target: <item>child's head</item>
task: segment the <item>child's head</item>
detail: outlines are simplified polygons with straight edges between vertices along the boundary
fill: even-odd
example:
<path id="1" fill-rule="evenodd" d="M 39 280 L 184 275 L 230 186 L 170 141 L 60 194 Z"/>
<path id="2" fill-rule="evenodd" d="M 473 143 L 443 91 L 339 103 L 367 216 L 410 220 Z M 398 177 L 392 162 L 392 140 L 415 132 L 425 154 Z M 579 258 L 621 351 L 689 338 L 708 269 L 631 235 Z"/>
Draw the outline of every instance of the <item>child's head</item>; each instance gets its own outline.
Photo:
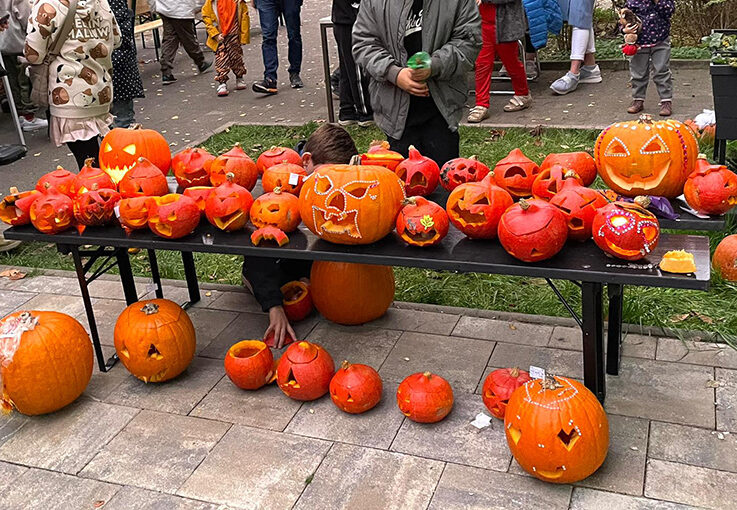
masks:
<path id="1" fill-rule="evenodd" d="M 348 164 L 353 156 L 358 153 L 355 143 L 349 133 L 344 129 L 336 124 L 326 123 L 313 132 L 307 140 L 304 146 L 302 159 L 304 166 L 308 174 L 313 172 L 316 167 L 325 164 Z"/>

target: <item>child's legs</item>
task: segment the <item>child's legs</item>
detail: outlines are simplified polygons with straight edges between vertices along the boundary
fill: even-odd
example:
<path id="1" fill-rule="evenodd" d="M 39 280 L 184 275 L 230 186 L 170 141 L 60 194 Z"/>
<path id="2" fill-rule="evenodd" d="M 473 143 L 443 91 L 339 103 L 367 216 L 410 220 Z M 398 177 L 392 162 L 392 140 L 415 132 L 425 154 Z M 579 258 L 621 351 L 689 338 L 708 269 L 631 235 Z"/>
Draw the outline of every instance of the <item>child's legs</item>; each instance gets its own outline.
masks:
<path id="1" fill-rule="evenodd" d="M 654 70 L 653 79 L 657 89 L 661 101 L 668 101 L 672 100 L 672 94 L 673 90 L 672 83 L 672 74 L 669 65 L 671 50 L 670 40 L 668 39 L 651 48 L 651 54 L 652 66 Z"/>
<path id="2" fill-rule="evenodd" d="M 110 112 L 114 117 L 114 126 L 120 128 L 127 128 L 135 122 L 135 117 L 134 102 L 132 98 L 128 100 L 114 100 L 111 104 Z"/>
<path id="3" fill-rule="evenodd" d="M 577 73 L 585 59 L 592 60 L 595 52 L 595 37 L 593 28 L 584 29 L 573 26 L 571 38 L 571 71 Z"/>
<path id="4" fill-rule="evenodd" d="M 226 50 L 227 65 L 233 72 L 238 79 L 247 73 L 244 65 L 242 47 L 240 41 L 240 37 L 238 32 L 232 32 L 226 36 L 223 42 Z"/>
<path id="5" fill-rule="evenodd" d="M 201 66 L 205 60 L 204 55 L 197 39 L 195 24 L 193 19 L 176 19 L 174 25 L 178 39 L 181 43 L 185 51 L 197 66 Z"/>
<path id="6" fill-rule="evenodd" d="M 514 42 L 497 43 L 496 50 L 511 80 L 514 90 L 515 95 L 521 96 L 525 96 L 529 94 L 527 79 L 524 65 L 519 61 L 518 53 L 519 45 L 515 40 Z"/>
<path id="7" fill-rule="evenodd" d="M 640 48 L 635 55 L 631 56 L 629 67 L 631 76 L 632 92 L 633 99 L 638 100 L 645 100 L 650 71 L 650 48 Z"/>
<path id="8" fill-rule="evenodd" d="M 171 74 L 175 57 L 179 46 L 179 42 L 175 25 L 177 21 L 162 15 L 161 17 L 163 28 L 163 35 L 161 43 L 160 64 L 162 74 L 165 75 Z"/>
<path id="9" fill-rule="evenodd" d="M 494 63 L 496 39 L 495 26 L 495 15 L 496 11 L 494 5 L 482 3 L 479 7 L 482 23 L 482 48 L 476 60 L 475 80 L 476 84 L 476 105 L 488 108 L 490 104 L 490 97 L 491 77 Z"/>
<path id="10" fill-rule="evenodd" d="M 227 49 L 224 41 L 221 41 L 216 48 L 214 60 L 215 72 L 215 81 L 221 83 L 226 83 L 228 80 L 228 74 L 230 70 L 227 54 Z"/>
<path id="11" fill-rule="evenodd" d="M 301 73 L 302 57 L 303 53 L 302 48 L 301 25 L 301 13 L 302 0 L 283 0 L 282 5 L 282 9 L 288 36 L 288 60 L 290 64 L 288 71 L 290 73 Z"/>

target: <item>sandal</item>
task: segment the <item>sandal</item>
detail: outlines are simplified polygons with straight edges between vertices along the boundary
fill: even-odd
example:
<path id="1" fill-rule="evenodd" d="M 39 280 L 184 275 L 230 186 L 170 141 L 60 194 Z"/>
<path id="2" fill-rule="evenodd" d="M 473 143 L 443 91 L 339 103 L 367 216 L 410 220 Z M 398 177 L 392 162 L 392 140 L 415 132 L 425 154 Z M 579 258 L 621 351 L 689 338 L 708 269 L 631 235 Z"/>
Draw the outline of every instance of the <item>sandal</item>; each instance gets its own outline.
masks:
<path id="1" fill-rule="evenodd" d="M 503 108 L 505 112 L 514 112 L 523 110 L 530 107 L 532 103 L 532 98 L 530 94 L 523 96 L 514 95 L 510 100 L 507 105 Z"/>
<path id="2" fill-rule="evenodd" d="M 485 119 L 489 116 L 488 108 L 481 106 L 476 105 L 469 112 L 467 121 L 470 123 L 479 123 Z"/>

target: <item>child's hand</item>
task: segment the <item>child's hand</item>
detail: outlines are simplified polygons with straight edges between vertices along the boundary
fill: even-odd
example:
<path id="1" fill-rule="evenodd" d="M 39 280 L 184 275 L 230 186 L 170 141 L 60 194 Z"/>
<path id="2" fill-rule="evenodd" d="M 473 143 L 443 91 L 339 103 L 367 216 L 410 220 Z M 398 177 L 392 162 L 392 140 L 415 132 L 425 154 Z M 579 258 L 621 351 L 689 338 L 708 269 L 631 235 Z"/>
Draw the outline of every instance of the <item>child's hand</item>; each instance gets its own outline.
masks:
<path id="1" fill-rule="evenodd" d="M 397 75 L 396 85 L 410 94 L 421 97 L 425 97 L 429 96 L 429 89 L 425 83 L 416 81 L 413 77 L 413 70 L 409 68 L 403 68 Z"/>
<path id="2" fill-rule="evenodd" d="M 428 68 L 418 69 L 411 69 L 411 76 L 414 81 L 421 82 L 425 82 L 431 75 L 431 69 L 429 66 Z"/>
<path id="3" fill-rule="evenodd" d="M 283 307 L 280 305 L 272 307 L 269 311 L 269 315 L 270 323 L 263 337 L 267 339 L 269 333 L 274 333 L 275 348 L 283 348 L 288 334 L 291 338 L 296 339 L 296 335 L 289 322 L 284 311 Z"/>
<path id="4" fill-rule="evenodd" d="M 218 34 L 217 38 L 217 42 L 222 42 L 224 39 L 224 35 L 222 34 Z"/>

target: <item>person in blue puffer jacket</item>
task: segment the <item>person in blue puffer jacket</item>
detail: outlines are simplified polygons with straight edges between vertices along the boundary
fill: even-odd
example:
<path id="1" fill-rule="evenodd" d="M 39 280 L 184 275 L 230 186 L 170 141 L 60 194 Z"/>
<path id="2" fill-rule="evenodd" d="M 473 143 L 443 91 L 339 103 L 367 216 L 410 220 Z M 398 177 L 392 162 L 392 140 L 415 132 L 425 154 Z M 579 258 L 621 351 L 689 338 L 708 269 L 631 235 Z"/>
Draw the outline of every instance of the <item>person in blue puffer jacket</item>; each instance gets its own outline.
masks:
<path id="1" fill-rule="evenodd" d="M 539 74 L 539 65 L 537 61 L 537 51 L 547 45 L 548 33 L 559 34 L 563 25 L 563 18 L 560 6 L 556 0 L 522 0 L 527 17 L 529 30 L 525 37 L 525 66 L 528 79 L 533 80 L 537 78 Z"/>

